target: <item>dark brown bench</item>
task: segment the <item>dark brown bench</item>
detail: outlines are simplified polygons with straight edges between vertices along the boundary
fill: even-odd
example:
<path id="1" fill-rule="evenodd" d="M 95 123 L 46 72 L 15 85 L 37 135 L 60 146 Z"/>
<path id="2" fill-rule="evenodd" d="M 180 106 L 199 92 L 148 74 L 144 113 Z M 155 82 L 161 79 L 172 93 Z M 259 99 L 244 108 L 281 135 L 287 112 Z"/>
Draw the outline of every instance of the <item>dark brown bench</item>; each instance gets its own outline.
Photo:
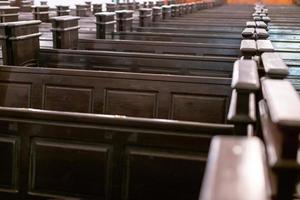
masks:
<path id="1" fill-rule="evenodd" d="M 124 198 L 131 199 L 156 199 L 160 200 L 167 199 L 179 199 L 194 200 L 198 197 L 205 166 L 207 154 L 211 138 L 216 135 L 233 135 L 233 126 L 229 125 L 197 123 L 175 121 L 125 117 L 110 115 L 102 115 L 48 111 L 29 109 L 6 108 L 0 107 L 0 121 L 2 133 L 0 137 L 1 171 L 0 199 L 30 199 L 34 198 L 47 199 L 53 198 L 66 199 L 102 199 L 109 198 L 120 199 Z"/>
<path id="2" fill-rule="evenodd" d="M 76 50 L 56 49 L 40 49 L 39 54 L 39 66 L 48 67 L 82 69 L 93 70 L 104 70 L 123 71 L 145 73 L 156 73 L 186 75 L 214 76 L 223 77 L 231 77 L 233 64 L 235 58 L 216 57 L 208 56 L 198 56 L 182 55 L 162 54 L 162 55 L 150 53 L 137 53 L 123 52 L 101 51 Z"/>
<path id="3" fill-rule="evenodd" d="M 1 96 L 0 106 L 34 108 L 51 110 L 94 113 L 113 114 L 140 117 L 158 118 L 205 122 L 226 123 L 226 119 L 231 91 L 230 84 L 231 80 L 226 78 L 204 77 L 178 76 L 113 72 L 56 69 L 44 68 L 6 67 L 4 65 L 1 69 L 1 92 L 6 95 Z"/>
<path id="4" fill-rule="evenodd" d="M 119 40 L 107 39 L 103 40 L 99 39 L 79 39 L 78 44 L 78 50 L 94 50 L 107 51 L 130 52 L 142 52 L 147 53 L 170 54 L 193 55 L 213 56 L 232 57 L 238 58 L 240 55 L 239 45 L 221 44 L 199 43 L 172 42 L 152 41 L 125 40 Z M 48 42 L 50 48 L 52 45 L 51 41 Z M 43 44 L 47 47 L 47 44 L 42 40 Z"/>

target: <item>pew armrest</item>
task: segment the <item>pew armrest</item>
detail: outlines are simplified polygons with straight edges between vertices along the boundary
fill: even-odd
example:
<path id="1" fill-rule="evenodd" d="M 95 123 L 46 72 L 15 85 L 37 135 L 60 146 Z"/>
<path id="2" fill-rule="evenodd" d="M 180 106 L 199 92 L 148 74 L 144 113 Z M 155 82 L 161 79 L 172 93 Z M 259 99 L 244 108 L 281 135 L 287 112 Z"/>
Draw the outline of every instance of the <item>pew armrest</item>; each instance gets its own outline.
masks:
<path id="1" fill-rule="evenodd" d="M 255 21 L 250 21 L 246 22 L 246 27 L 249 28 L 255 28 L 256 26 L 256 25 Z"/>
<path id="2" fill-rule="evenodd" d="M 294 88 L 291 83 L 285 80 L 263 79 L 262 84 L 263 95 L 268 105 L 272 121 L 280 126 L 295 127 L 300 128 L 300 99 L 298 94 Z"/>
<path id="3" fill-rule="evenodd" d="M 261 28 L 256 28 L 256 34 L 258 39 L 267 39 L 269 36 L 269 34 L 265 29 Z"/>
<path id="4" fill-rule="evenodd" d="M 270 189 L 270 185 L 267 168 L 264 147 L 262 143 L 258 138 L 254 137 L 249 138 L 247 137 L 219 136 L 215 136 L 212 141 L 209 152 L 208 161 L 206 168 L 200 196 L 200 200 L 221 200 L 225 199 L 238 200 L 269 200 Z M 233 187 L 235 191 L 232 191 Z"/>
<path id="5" fill-rule="evenodd" d="M 289 72 L 288 73 L 288 68 L 279 55 L 279 54 L 271 52 L 266 52 L 261 55 L 262 62 L 264 67 L 264 70 L 267 75 L 271 77 L 278 77 L 283 78 L 287 76 Z"/>
<path id="6" fill-rule="evenodd" d="M 263 17 L 262 20 L 266 23 L 267 23 L 271 22 L 271 18 L 267 16 L 265 17 Z"/>
<path id="7" fill-rule="evenodd" d="M 257 47 L 258 51 L 262 53 L 265 52 L 273 52 L 274 50 L 274 48 L 270 40 L 257 40 Z"/>
<path id="8" fill-rule="evenodd" d="M 232 85 L 231 83 L 232 88 L 239 90 L 254 91 L 258 90 L 260 86 L 258 74 L 257 69 L 257 65 L 255 61 L 253 60 L 237 60 L 234 64 L 232 80 Z"/>
<path id="9" fill-rule="evenodd" d="M 247 38 L 252 37 L 253 37 L 253 36 L 255 33 L 255 29 L 253 28 L 245 28 L 242 32 L 242 36 Z"/>
<path id="10" fill-rule="evenodd" d="M 252 40 L 246 39 L 241 41 L 240 49 L 242 53 L 245 53 L 255 55 L 257 50 L 257 48 L 255 40 Z"/>
<path id="11" fill-rule="evenodd" d="M 268 27 L 266 23 L 262 21 L 256 21 L 256 27 L 259 28 L 267 29 L 267 27 Z"/>

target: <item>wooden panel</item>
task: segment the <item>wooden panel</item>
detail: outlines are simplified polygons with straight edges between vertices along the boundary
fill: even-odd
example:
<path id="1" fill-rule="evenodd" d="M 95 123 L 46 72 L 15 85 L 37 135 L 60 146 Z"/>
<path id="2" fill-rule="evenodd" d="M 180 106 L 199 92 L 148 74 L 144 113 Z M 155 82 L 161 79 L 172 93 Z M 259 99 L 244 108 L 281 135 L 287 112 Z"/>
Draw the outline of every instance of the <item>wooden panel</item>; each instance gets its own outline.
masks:
<path id="1" fill-rule="evenodd" d="M 117 90 L 113 90 L 109 89 L 105 91 L 105 96 L 104 113 L 109 114 L 114 114 L 130 116 L 141 117 L 147 117 L 151 118 L 156 117 L 157 109 L 157 93 L 155 92 L 139 91 Z"/>
<path id="2" fill-rule="evenodd" d="M 70 87 L 58 86 L 51 86 L 47 85 L 49 86 L 45 86 L 44 90 L 43 109 L 52 110 L 63 111 L 84 112 L 92 112 L 93 92 L 94 91 L 90 88 L 81 88 L 74 86 Z"/>
<path id="3" fill-rule="evenodd" d="M 30 84 L 22 83 L 17 83 L 9 82 L 11 83 L 5 82 L 1 82 L 0 85 L 0 95 L 1 93 L 0 100 L 0 104 L 1 106 L 12 107 L 22 107 L 27 108 L 31 106 L 30 104 L 31 86 Z"/>
<path id="4" fill-rule="evenodd" d="M 226 112 L 227 97 L 218 96 L 214 96 L 183 94 L 172 94 L 172 102 L 171 119 L 181 120 L 194 121 L 208 122 L 219 123 L 224 123 L 225 119 L 224 117 Z"/>
<path id="5" fill-rule="evenodd" d="M 110 161 L 112 150 L 111 146 L 100 144 L 81 144 L 62 140 L 58 141 L 42 139 L 34 139 L 31 144 L 31 151 L 30 155 L 31 159 L 30 176 L 30 187 L 32 192 L 37 193 L 42 193 L 51 195 L 56 194 L 64 195 L 71 194 L 72 196 L 77 195 L 89 195 L 101 197 L 105 197 L 107 194 L 110 172 Z"/>
<path id="6" fill-rule="evenodd" d="M 5 67 L 0 69 L 2 75 L 0 79 L 7 81 L 6 77 L 10 77 L 14 82 L 31 82 L 32 87 L 31 96 L 31 108 L 37 108 L 64 111 L 90 112 L 101 114 L 114 114 L 141 117 L 155 117 L 167 119 L 177 119 L 219 123 L 224 121 L 226 114 L 228 101 L 227 100 L 231 94 L 230 79 L 212 77 L 186 76 L 175 76 L 156 74 L 147 74 L 112 72 L 81 70 L 50 69 L 42 68 Z M 13 93 L 15 88 L 7 87 L 6 93 Z M 19 94 L 24 94 L 27 88 L 20 88 Z M 10 95 L 11 102 L 15 101 L 15 96 Z M 17 107 L 25 107 L 21 105 Z M 207 112 L 206 116 L 203 112 Z"/>
<path id="7" fill-rule="evenodd" d="M 171 199 L 182 200 L 194 200 L 198 198 L 202 178 L 204 171 L 206 159 L 206 155 L 187 153 L 182 153 L 142 149 L 143 148 L 129 148 L 127 152 L 127 173 L 125 193 L 128 199 L 135 200 Z"/>
<path id="8" fill-rule="evenodd" d="M 16 137 L 12 137 L 1 135 L 0 138 L 0 186 L 0 190 L 13 191 L 15 191 L 17 186 L 17 179 L 18 175 L 17 171 L 19 156 L 18 158 L 19 143 L 17 138 Z"/>

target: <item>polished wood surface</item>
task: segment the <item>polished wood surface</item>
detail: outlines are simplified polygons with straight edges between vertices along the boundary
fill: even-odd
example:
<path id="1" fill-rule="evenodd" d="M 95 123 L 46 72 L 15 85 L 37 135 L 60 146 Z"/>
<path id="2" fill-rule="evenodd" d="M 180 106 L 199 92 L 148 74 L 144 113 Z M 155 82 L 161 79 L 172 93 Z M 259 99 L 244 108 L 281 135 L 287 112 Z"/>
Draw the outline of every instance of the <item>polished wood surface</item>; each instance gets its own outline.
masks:
<path id="1" fill-rule="evenodd" d="M 210 148 L 206 170 L 201 193 L 199 200 L 254 200 L 252 199 L 261 200 L 270 200 L 269 175 L 266 166 L 266 161 L 265 150 L 262 142 L 258 138 L 216 136 L 214 137 Z"/>
<path id="2" fill-rule="evenodd" d="M 36 108 L 50 110 L 96 113 L 133 116 L 138 117 L 159 118 L 192 121 L 220 123 L 226 123 L 226 116 L 230 95 L 230 79 L 225 78 L 207 77 L 189 77 L 162 75 L 113 72 L 90 71 L 59 69 L 11 67 L 2 67 L 1 72 L 2 90 L 9 95 L 2 96 L 0 101 L 2 106 Z M 16 94 L 20 98 L 14 98 Z"/>
<path id="3" fill-rule="evenodd" d="M 0 66 L 0 73 L 0 113 L 0 152 L 1 156 L 0 175 L 0 198 L 7 199 L 124 199 L 155 199 L 194 200 L 198 198 L 201 185 L 216 199 L 265 199 L 290 200 L 298 197 L 294 189 L 297 181 L 295 174 L 299 174 L 297 155 L 299 144 L 299 123 L 297 119 L 297 111 L 300 73 L 299 40 L 299 7 L 272 6 L 218 5 L 223 2 L 204 1 L 191 4 L 170 2 L 171 6 L 160 9 L 161 3 L 147 2 L 141 6 L 147 13 L 138 14 L 138 4 L 121 3 L 109 5 L 105 9 L 117 10 L 116 13 L 99 13 L 93 16 L 90 0 L 77 6 L 77 13 L 84 17 L 59 17 L 52 25 L 54 37 L 51 32 L 51 23 L 45 22 L 34 29 L 26 28 L 18 30 L 18 38 L 27 38 L 27 34 L 34 30 L 38 36 L 43 33 L 40 43 L 42 48 L 35 48 L 38 52 L 38 67 L 34 68 L 24 62 L 20 67 L 10 66 Z M 220 135 L 231 135 L 228 143 L 222 143 L 223 150 L 211 154 L 222 156 L 215 162 L 223 164 L 211 167 L 207 179 L 201 184 L 211 138 Z M 16 43 L 11 54 L 3 54 L 3 60 L 19 51 L 31 53 L 30 45 Z M 267 150 L 267 162 L 263 162 L 265 154 L 261 143 L 252 136 L 261 137 Z M 30 14 L 20 13 L 20 19 L 30 22 L 34 16 Z M 270 75 L 270 70 L 264 73 L 264 68 L 278 70 L 282 75 Z M 227 187 L 231 184 L 243 191 L 235 193 Z M 250 170 L 249 165 L 254 167 L 263 166 L 264 170 Z M 244 177 L 237 173 L 241 169 L 247 169 Z M 241 39 L 248 39 L 252 47 L 248 53 L 249 46 Z M 223 177 L 223 171 L 238 178 Z M 147 26 L 142 27 L 139 19 L 147 21 Z M 9 38 L 9 33 L 4 30 L 3 39 Z M 51 9 L 48 16 L 53 17 L 57 14 Z M 70 15 L 76 15 L 76 10 L 71 9 Z M 8 46 L 3 45 L 2 51 L 6 52 Z M 238 155 L 239 159 L 233 159 L 233 154 Z M 259 184 L 250 184 L 257 180 Z M 100 40 L 95 38 L 110 38 Z M 78 32 L 71 32 L 79 28 Z"/>

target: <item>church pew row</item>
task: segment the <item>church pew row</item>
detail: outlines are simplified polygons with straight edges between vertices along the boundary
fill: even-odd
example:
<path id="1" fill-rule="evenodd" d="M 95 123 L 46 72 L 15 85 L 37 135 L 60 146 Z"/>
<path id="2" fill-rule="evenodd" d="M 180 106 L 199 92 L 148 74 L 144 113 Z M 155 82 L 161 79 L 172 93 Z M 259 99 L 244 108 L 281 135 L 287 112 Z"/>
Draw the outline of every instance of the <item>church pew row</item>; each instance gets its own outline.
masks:
<path id="1" fill-rule="evenodd" d="M 260 143 L 260 151 L 257 153 L 252 147 L 251 152 L 255 152 L 257 155 L 251 158 L 249 153 L 247 159 L 240 160 L 239 157 L 242 154 L 247 157 L 247 150 L 243 148 L 242 140 L 249 143 L 249 139 L 219 137 L 214 140 L 210 155 L 210 162 L 207 167 L 200 200 L 219 199 L 260 199 L 264 200 L 271 199 L 285 200 L 298 199 L 299 195 L 295 194 L 295 190 L 300 167 L 297 159 L 297 155 L 299 147 L 299 124 L 300 117 L 298 108 L 300 107 L 300 99 L 295 89 L 288 81 L 278 80 L 284 78 L 288 75 L 288 69 L 277 53 L 270 52 L 261 54 L 262 62 L 267 78 L 262 78 L 262 88 L 264 100 L 260 100 L 259 107 L 262 130 L 268 154 L 268 161 L 271 177 L 266 172 L 267 165 L 265 161 L 264 149 Z M 255 171 L 255 179 L 249 177 L 254 175 L 242 171 L 250 165 Z M 218 162 L 225 158 L 222 168 L 216 167 Z M 227 187 L 235 187 L 237 191 L 233 194 Z M 276 78 L 277 80 L 268 79 L 270 78 Z M 246 195 L 242 192 L 247 191 Z M 254 165 L 259 167 L 255 168 Z"/>
<path id="2" fill-rule="evenodd" d="M 1 96 L 1 105 L 9 107 L 32 108 L 65 111 L 106 114 L 114 114 L 138 117 L 158 118 L 193 121 L 220 123 L 227 123 L 226 117 L 228 109 L 231 91 L 230 85 L 231 79 L 225 78 L 188 76 L 162 75 L 114 72 L 79 70 L 40 68 L 9 67 L 3 66 L 1 69 L 1 87 L 2 93 L 7 95 Z"/>
<path id="3" fill-rule="evenodd" d="M 78 50 L 93 50 L 108 51 L 131 52 L 143 52 L 147 53 L 168 54 L 173 54 L 205 56 L 214 56 L 231 57 L 238 58 L 241 54 L 240 55 L 239 45 L 223 44 L 197 43 L 174 42 L 150 41 L 124 40 L 102 39 L 78 39 Z M 45 45 L 45 47 L 52 47 L 52 40 L 46 43 L 41 39 L 41 46 Z"/>
<path id="4" fill-rule="evenodd" d="M 142 199 L 148 200 L 153 199 L 179 199 L 194 200 L 198 197 L 209 145 L 211 138 L 215 135 L 234 135 L 233 127 L 229 125 L 198 123 L 153 119 L 124 117 L 120 116 L 87 114 L 12 108 L 0 107 L 0 114 L 1 134 L 0 139 L 2 167 L 0 169 L 0 174 L 2 175 L 0 197 L 4 199 L 31 199 L 35 198 L 46 199 L 52 198 L 61 199 Z"/>
<path id="5" fill-rule="evenodd" d="M 135 199 L 189 199 L 193 200 L 198 197 L 209 144 L 211 139 L 214 135 L 224 135 L 241 134 L 235 130 L 235 126 L 217 122 L 213 120 L 214 124 L 187 122 L 145 118 L 131 118 L 132 113 L 128 112 L 130 104 L 133 105 L 135 114 L 147 114 L 145 107 L 148 101 L 142 102 L 142 95 L 145 99 L 153 93 L 157 93 L 155 103 L 158 107 L 149 109 L 150 113 L 157 111 L 155 118 L 164 118 L 159 109 L 164 106 L 160 96 L 165 95 L 160 91 L 155 91 L 155 87 L 165 91 L 166 87 L 163 82 L 174 85 L 174 88 L 168 87 L 168 92 L 180 98 L 163 100 L 165 102 L 172 102 L 173 106 L 167 105 L 166 109 L 176 106 L 177 99 L 184 104 L 183 99 L 187 97 L 186 108 L 193 110 L 180 109 L 189 116 L 199 108 L 198 113 L 208 120 L 209 115 L 215 117 L 220 110 L 213 111 L 218 103 L 209 108 L 209 114 L 205 111 L 209 106 L 204 101 L 211 104 L 214 98 L 220 99 L 222 95 L 216 93 L 218 87 L 225 79 L 221 79 L 216 83 L 214 78 L 135 74 L 110 72 L 95 72 L 40 68 L 9 67 L 3 66 L 0 79 L 3 84 L 3 93 L 13 95 L 18 94 L 16 101 L 24 102 L 28 98 L 33 108 L 74 111 L 78 106 L 83 107 L 85 102 L 89 102 L 86 107 L 94 108 L 93 113 L 100 108 L 121 109 L 106 113 L 118 115 L 100 115 L 37 110 L 0 107 L 0 127 L 2 127 L 3 148 L 7 151 L 17 150 L 6 160 L 7 168 L 11 169 L 22 160 L 22 165 L 9 173 L 5 183 L 6 191 L 0 191 L 0 196 L 4 198 L 71 198 L 85 198 L 116 199 L 120 198 Z M 244 70 L 238 71 L 239 76 L 235 78 L 236 85 L 243 83 L 247 77 L 252 77 L 248 67 L 244 65 Z M 186 84 L 180 88 L 174 83 L 175 79 L 194 83 L 191 88 Z M 16 107 L 17 103 L 11 105 L 10 96 L 6 95 L 0 102 L 4 102 L 8 106 Z M 104 102 L 97 102 L 98 95 L 103 93 Z M 193 95 L 201 90 L 196 96 L 197 102 L 192 103 Z M 206 96 L 206 92 L 211 93 L 210 97 Z M 98 90 L 104 87 L 104 93 Z M 226 89 L 221 87 L 221 93 Z M 28 89 L 30 94 L 33 99 L 29 98 Z M 90 100 L 84 98 L 91 96 Z M 194 121 L 190 118 L 185 120 Z M 226 82 L 228 88 L 230 83 Z M 141 117 L 146 115 L 136 115 Z"/>
<path id="6" fill-rule="evenodd" d="M 136 185 L 133 183 L 129 181 L 133 178 L 131 176 L 128 182 L 128 179 L 125 178 L 126 183 L 128 183 L 130 185 L 128 188 L 126 184 L 125 185 L 125 189 L 121 189 L 121 192 L 111 193 L 107 192 L 108 196 L 112 195 L 116 195 L 121 194 L 119 193 L 125 194 L 125 198 L 136 199 L 141 199 L 141 198 L 145 199 L 144 196 L 148 192 L 151 194 L 149 195 L 147 195 L 146 200 L 148 196 L 149 196 L 149 199 L 158 199 L 161 197 L 163 198 L 161 199 L 175 198 L 179 198 L 178 194 L 174 194 L 174 187 L 170 187 L 172 188 L 172 194 L 171 194 L 168 192 L 163 192 L 166 191 L 165 188 L 161 188 L 164 190 L 161 190 L 162 192 L 159 198 L 156 195 L 155 191 L 157 191 L 156 189 L 153 193 L 153 191 L 149 191 L 149 187 L 150 189 L 152 188 L 148 186 L 153 186 L 153 182 L 151 182 L 150 180 L 149 185 L 146 185 L 146 192 L 145 192 L 142 190 L 140 190 L 141 184 L 142 181 L 141 181 Z M 66 188 L 66 186 L 65 185 L 57 186 L 61 188 L 59 188 L 55 187 L 53 182 L 49 181 L 47 186 L 47 182 L 44 188 L 41 184 L 40 186 L 40 190 L 38 187 L 34 187 L 39 183 L 39 181 L 35 181 L 34 184 L 29 184 L 29 185 L 33 186 L 28 190 L 30 190 L 29 193 L 31 195 L 37 195 L 51 196 L 52 194 L 52 197 L 61 195 L 62 196 L 66 195 L 66 196 L 70 195 L 70 196 L 74 195 L 74 194 L 74 190 L 70 192 L 71 189 Z M 52 148 L 56 148 L 60 149 L 66 146 L 70 146 L 67 144 L 71 144 L 66 141 L 64 141 L 68 139 L 63 138 L 64 136 L 61 137 L 64 139 L 65 139 L 63 142 L 59 141 L 50 141 L 44 138 L 46 140 L 39 141 L 38 139 L 36 140 L 31 143 L 32 147 L 29 151 L 27 148 L 27 151 L 25 149 L 25 152 L 33 152 L 32 155 L 34 156 L 29 159 L 32 160 L 33 160 L 32 163 L 36 164 L 37 163 L 35 157 L 37 154 L 38 153 L 34 154 L 40 145 L 40 149 L 45 149 L 50 146 Z M 20 114 L 18 110 L 11 109 L 13 110 L 5 110 L 4 113 L 5 116 L 10 116 L 10 117 L 19 119 L 20 117 Z M 87 191 L 77 191 L 79 190 L 75 191 L 75 196 L 83 197 L 83 196 L 87 197 L 87 196 L 91 197 L 96 197 L 103 196 L 102 194 L 98 195 L 98 193 L 95 195 L 92 194 L 91 196 L 88 194 L 91 190 Z M 34 119 L 43 119 L 40 121 L 45 121 L 50 118 L 51 119 L 55 119 L 55 127 L 56 129 L 57 124 L 61 124 L 57 122 L 55 117 L 53 116 L 46 118 L 40 117 L 43 115 L 36 115 L 36 118 Z M 41 168 L 39 169 L 43 171 L 43 170 L 44 169 L 48 171 L 46 172 L 49 172 L 49 177 L 53 177 L 53 172 L 54 171 L 43 168 L 42 170 Z M 79 142 L 75 141 L 75 144 L 71 142 L 72 147 L 67 149 L 76 149 L 77 151 L 76 146 L 77 148 L 76 143 L 78 146 L 78 143 Z M 46 128 L 41 128 L 40 129 L 40 125 L 38 128 L 32 128 L 35 130 L 47 130 L 49 129 L 45 129 L 50 127 L 48 122 Z M 88 149 L 84 143 L 81 147 L 80 144 L 79 145 L 80 147 L 78 147 L 85 150 Z M 123 173 L 129 174 L 127 177 L 133 174 L 132 171 L 127 171 Z M 35 116 L 35 111 L 32 112 L 27 115 L 28 116 Z M 140 158 L 141 154 L 138 150 L 135 150 L 136 153 Z M 21 194 L 25 196 L 22 197 L 28 197 L 28 193 L 27 195 L 25 191 Z M 22 123 L 26 117 L 27 116 L 24 117 L 24 115 L 21 115 Z M 26 175 L 25 174 L 24 181 L 24 183 L 25 181 L 28 185 L 28 179 L 26 179 Z M 191 197 L 193 194 L 193 198 L 194 200 L 195 193 L 197 192 L 191 192 Z M 67 137 L 71 137 L 72 139 L 77 140 L 75 139 L 74 139 L 73 135 L 69 135 Z M 72 117 L 71 117 L 66 121 L 73 121 Z M 126 157 L 125 159 L 122 157 L 123 158 L 117 157 L 120 159 L 118 160 L 126 160 Z M 31 169 L 30 172 L 31 173 L 37 175 L 36 171 L 31 172 Z M 118 182 L 116 187 L 120 186 L 118 185 L 123 185 Z M 62 158 L 63 159 L 64 159 L 69 156 L 69 154 Z M 129 166 L 134 166 L 129 161 L 129 165 L 128 163 Z M 186 199 L 187 199 L 186 194 L 185 194 L 183 198 Z M 34 179 L 35 178 L 31 179 L 29 178 L 31 180 L 38 180 L 38 178 Z M 30 160 L 30 164 L 26 166 L 32 166 L 31 162 Z M 139 177 L 140 174 L 136 175 L 138 176 L 133 177 L 134 180 L 135 177 Z M 55 72 L 55 74 L 59 73 L 59 70 Z M 143 196 L 141 196 L 139 192 L 143 192 L 142 193 Z M 61 82 L 66 83 L 64 80 L 61 80 Z M 28 186 L 27 188 L 26 185 L 24 190 L 27 190 Z M 39 124 L 38 122 L 34 122 L 34 124 Z M 68 128 L 68 134 L 71 132 Z M 176 179 L 173 183 L 175 183 L 177 182 L 175 181 L 180 179 Z M 142 169 L 143 169 L 147 168 L 143 166 Z M 32 177 L 31 174 L 27 177 Z M 185 174 L 184 173 L 184 177 L 187 178 Z M 77 124 L 79 122 L 75 120 Z M 152 156 L 152 162 L 153 160 L 153 154 Z M 49 156 L 53 158 L 55 156 Z M 38 157 L 42 159 L 44 158 L 42 157 Z M 143 184 L 145 184 L 144 182 L 144 178 L 143 180 Z M 177 186 L 178 188 L 183 186 Z M 106 147 L 102 147 L 101 149 L 105 148 Z M 145 153 L 146 150 L 142 151 Z M 175 172 L 175 173 L 180 171 L 179 170 Z M 133 185 L 133 190 L 132 187 L 129 187 Z M 40 163 L 42 162 L 43 164 L 43 159 Z M 182 172 L 182 169 L 180 169 L 181 171 L 179 172 Z M 29 171 L 30 170 L 25 170 L 25 171 Z M 121 174 L 117 172 L 118 174 L 119 175 Z M 54 184 L 57 185 L 57 182 Z M 17 120 L 16 121 L 13 120 L 15 123 Z M 29 131 L 27 132 L 31 132 L 33 131 Z M 38 132 L 34 132 L 37 133 L 38 136 Z M 102 152 L 104 151 L 106 150 L 102 150 Z M 49 163 L 52 161 L 48 161 Z M 198 166 L 197 169 L 198 170 L 199 170 Z M 71 182 L 71 181 L 67 183 L 67 184 Z M 197 185 L 196 181 L 195 184 L 196 185 Z M 86 132 L 85 130 L 82 131 Z M 48 152 L 50 151 L 45 150 Z M 127 164 L 128 162 L 125 161 Z M 186 192 L 190 192 L 190 189 L 189 191 Z M 104 196 L 107 198 L 109 197 Z M 17 117 L 14 116 L 18 115 L 17 116 Z M 23 126 L 21 125 L 20 125 L 21 127 Z M 53 150 L 53 151 L 57 152 L 54 150 Z M 152 164 L 154 164 L 153 161 Z M 172 165 L 172 164 L 173 163 L 169 164 Z M 35 167 L 37 166 L 35 165 L 34 165 Z M 166 174 L 165 172 L 164 176 Z M 121 177 L 123 177 L 122 176 L 118 176 Z M 122 179 L 121 183 L 123 181 Z M 169 187 L 168 187 L 169 189 L 171 188 Z M 126 189 L 129 188 L 129 190 Z M 94 191 L 90 192 L 93 193 L 93 192 Z M 79 80 L 81 79 L 80 77 Z M 29 146 L 28 144 L 27 147 Z M 131 150 L 130 148 L 129 151 Z M 156 162 L 155 165 L 157 164 Z M 153 177 L 155 176 L 150 176 Z M 69 194 L 72 193 L 73 193 L 73 194 Z"/>
<path id="7" fill-rule="evenodd" d="M 66 68 L 93 70 L 104 70 L 123 71 L 143 73 L 159 73 L 168 74 L 187 75 L 200 76 L 223 77 L 231 77 L 233 63 L 236 58 L 232 58 L 205 56 L 177 55 L 165 54 L 138 53 L 122 52 L 100 51 L 78 50 L 54 49 L 40 49 L 38 58 L 39 62 L 39 66 L 43 67 Z"/>
<path id="8" fill-rule="evenodd" d="M 0 193 L 3 198 L 55 197 L 60 198 L 72 197 L 83 198 L 116 198 L 120 196 L 124 198 L 139 199 L 147 193 L 146 199 L 164 199 L 168 198 L 183 199 L 194 199 L 198 196 L 209 143 L 213 135 L 238 134 L 232 125 L 210 124 L 162 120 L 154 120 L 121 116 L 97 115 L 11 108 L 1 108 L 0 115 L 1 126 L 3 131 L 3 145 L 6 151 L 15 151 L 6 163 L 8 168 L 18 165 L 20 158 L 23 164 L 10 173 L 6 181 L 6 190 Z M 45 69 L 25 69 L 21 67 L 2 67 L 1 77 L 5 92 L 14 96 L 12 88 L 16 86 L 14 78 L 18 84 L 25 83 L 33 88 L 30 93 L 36 95 L 38 91 L 47 95 L 41 100 L 36 99 L 31 102 L 53 105 L 55 93 L 60 87 L 63 91 L 57 93 L 59 102 L 71 99 L 70 92 L 76 89 L 75 93 L 83 90 L 78 88 L 78 81 L 92 73 L 80 71 Z M 244 78 L 250 74 L 242 70 L 239 74 L 237 82 L 245 82 Z M 20 180 L 12 175 L 16 173 L 21 180 L 20 186 L 14 183 Z M 86 91 L 93 79 L 89 79 L 88 84 L 83 82 Z M 216 90 L 206 86 L 201 88 L 212 92 Z M 130 75 L 118 74 L 123 79 L 128 79 Z M 37 84 L 31 83 L 27 79 L 43 85 L 39 90 Z M 114 81 L 109 81 L 109 90 L 117 92 L 110 84 Z M 10 102 L 7 95 L 1 102 Z M 22 95 L 21 88 L 17 92 L 19 99 Z M 187 86 L 184 86 L 185 94 L 191 97 L 187 92 Z M 112 73 L 108 73 L 105 79 L 112 77 Z M 70 84 L 74 82 L 76 76 L 76 88 Z M 84 93 L 75 95 L 77 100 Z M 152 83 L 155 78 L 147 76 Z M 107 92 L 106 103 L 110 99 Z M 64 176 L 66 170 L 69 171 L 68 176 Z M 125 97 L 115 96 L 117 100 Z M 97 74 L 93 73 L 92 78 L 96 78 Z M 103 85 L 97 78 L 97 84 Z M 139 85 L 142 77 L 138 77 Z M 94 94 L 102 93 L 95 90 Z M 191 82 L 191 77 L 185 77 Z M 160 83 L 160 88 L 166 88 Z M 74 110 L 74 104 L 69 106 Z M 56 151 L 61 151 L 58 157 Z M 18 170 L 27 172 L 21 174 Z M 98 190 L 101 184 L 103 190 Z M 12 86 L 5 85 L 6 81 Z M 197 81 L 196 88 L 200 86 Z M 249 71 L 249 66 L 244 68 Z M 63 104 L 63 109 L 68 108 Z M 174 79 L 170 75 L 168 79 Z M 125 105 L 128 107 L 129 100 Z M 185 173 L 188 168 L 189 174 Z M 143 84 L 142 88 L 147 89 Z M 63 83 L 63 87 L 58 86 Z M 136 89 L 131 89 L 138 93 Z M 138 94 L 134 94 L 135 99 Z M 162 77 L 165 81 L 166 77 Z"/>

